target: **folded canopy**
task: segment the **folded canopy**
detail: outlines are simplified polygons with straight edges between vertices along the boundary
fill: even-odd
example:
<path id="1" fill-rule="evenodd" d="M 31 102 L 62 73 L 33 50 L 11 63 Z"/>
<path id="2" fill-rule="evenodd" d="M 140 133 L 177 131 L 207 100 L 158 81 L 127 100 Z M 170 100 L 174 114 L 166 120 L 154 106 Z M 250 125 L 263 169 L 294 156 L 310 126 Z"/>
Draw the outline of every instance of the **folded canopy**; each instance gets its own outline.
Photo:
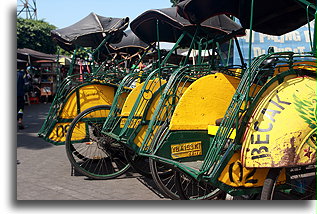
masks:
<path id="1" fill-rule="evenodd" d="M 124 35 L 119 43 L 113 44 L 115 43 L 108 44 L 109 48 L 113 51 L 110 52 L 121 52 L 129 54 L 134 54 L 140 51 L 141 50 L 146 50 L 149 46 L 149 44 L 145 43 L 130 30 L 126 30 L 128 31 L 125 31 Z"/>
<path id="2" fill-rule="evenodd" d="M 108 33 L 112 35 L 109 41 L 113 43 L 120 42 L 122 38 L 124 30 L 128 27 L 129 19 L 128 17 L 124 18 L 116 18 L 106 17 L 100 16 L 94 13 L 90 13 L 90 14 L 81 20 L 74 24 L 65 28 L 60 29 L 51 31 L 51 35 L 53 39 L 58 43 L 58 45 L 67 50 L 75 50 L 76 46 L 96 48 L 104 39 Z"/>
<path id="3" fill-rule="evenodd" d="M 306 8 L 300 1 L 294 0 L 254 0 L 253 25 L 253 30 L 263 33 L 273 35 L 282 35 L 298 28 L 307 23 Z M 251 0 L 185 0 L 180 2 L 177 6 L 178 13 L 183 17 L 187 19 L 192 23 L 201 23 L 205 20 L 213 16 L 221 14 L 229 14 L 239 18 L 241 25 L 246 29 L 248 29 L 250 25 Z M 311 8 L 309 19 L 312 20 L 314 12 Z M 315 0 L 306 0 L 314 4 Z"/>
<path id="4" fill-rule="evenodd" d="M 130 26 L 132 31 L 140 38 L 145 42 L 150 43 L 158 41 L 165 42 L 170 42 L 175 43 L 184 31 L 189 32 L 192 36 L 196 29 L 197 25 L 191 23 L 187 20 L 177 14 L 177 11 L 175 7 L 170 8 L 149 10 L 140 15 L 135 19 L 131 22 Z M 225 15 L 220 15 L 211 18 L 201 23 L 200 29 L 202 29 L 199 36 L 203 37 L 207 37 L 210 39 L 220 35 L 226 35 L 231 33 L 235 31 L 239 31 L 243 28 Z M 189 46 L 192 39 L 189 37 L 185 37 L 179 45 L 185 46 Z M 157 38 L 157 23 L 158 21 L 159 34 L 159 38 Z M 244 31 L 239 33 L 244 36 Z"/>

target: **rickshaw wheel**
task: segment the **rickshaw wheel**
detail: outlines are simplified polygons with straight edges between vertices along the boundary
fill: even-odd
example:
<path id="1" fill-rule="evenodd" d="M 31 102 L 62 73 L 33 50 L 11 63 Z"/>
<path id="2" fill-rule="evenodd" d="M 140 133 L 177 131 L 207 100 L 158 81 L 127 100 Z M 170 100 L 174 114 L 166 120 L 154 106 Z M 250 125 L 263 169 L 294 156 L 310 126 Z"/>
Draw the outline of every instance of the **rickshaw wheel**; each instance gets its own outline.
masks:
<path id="1" fill-rule="evenodd" d="M 175 180 L 179 179 L 179 172 L 176 170 L 172 168 L 172 166 L 163 163 L 152 159 L 151 157 L 150 160 L 150 166 L 153 179 L 155 183 L 161 190 L 163 195 L 173 200 L 180 200 L 180 197 L 177 191 L 176 184 Z M 160 171 L 165 171 L 165 173 L 160 173 Z"/>
<path id="2" fill-rule="evenodd" d="M 199 200 L 220 199 L 224 199 L 226 194 L 225 194 L 219 189 L 214 188 L 210 184 L 204 183 L 203 187 L 201 183 L 195 183 L 195 181 L 169 164 L 154 160 L 155 159 L 150 159 L 150 164 L 152 176 L 156 184 L 162 191 L 165 196 L 169 197 L 174 200 Z M 153 140 L 154 148 L 158 142 L 162 142 L 168 130 L 168 126 L 169 122 L 167 120 L 160 128 L 155 135 Z M 166 173 L 161 175 L 158 171 L 162 171 L 163 168 Z"/>
<path id="3" fill-rule="evenodd" d="M 283 169 L 284 168 L 271 168 L 264 183 L 261 195 L 261 200 L 316 200 L 316 169 L 314 168 L 310 176 L 296 173 L 294 176 L 294 172 L 298 172 L 300 171 L 307 172 L 306 166 L 300 167 L 289 168 L 285 168 L 287 180 L 283 186 L 288 185 L 284 188 L 280 188 L 277 182 L 279 176 Z M 309 165 L 313 168 L 315 166 Z"/>
<path id="4" fill-rule="evenodd" d="M 181 199 L 184 200 L 225 200 L 227 194 L 223 191 L 206 182 L 200 181 L 200 182 L 193 178 L 192 178 L 184 173 L 180 172 L 180 178 L 176 180 L 176 186 Z"/>
<path id="5" fill-rule="evenodd" d="M 149 165 L 149 159 L 148 157 L 144 157 L 136 154 L 135 152 L 128 148 L 125 148 L 124 150 L 124 154 L 126 159 L 134 170 L 138 173 L 148 178 L 152 178 Z"/>
<path id="6" fill-rule="evenodd" d="M 71 124 L 67 132 L 65 144 L 67 156 L 75 170 L 81 174 L 93 179 L 108 179 L 117 177 L 123 174 L 128 170 L 130 166 L 124 155 L 124 147 L 117 141 L 101 133 L 103 124 L 106 118 L 100 117 L 89 117 L 92 113 L 104 115 L 100 112 L 109 110 L 111 106 L 105 105 L 100 105 L 89 108 L 77 115 Z M 78 140 L 78 136 L 85 139 Z M 77 135 L 77 143 L 75 140 Z"/>

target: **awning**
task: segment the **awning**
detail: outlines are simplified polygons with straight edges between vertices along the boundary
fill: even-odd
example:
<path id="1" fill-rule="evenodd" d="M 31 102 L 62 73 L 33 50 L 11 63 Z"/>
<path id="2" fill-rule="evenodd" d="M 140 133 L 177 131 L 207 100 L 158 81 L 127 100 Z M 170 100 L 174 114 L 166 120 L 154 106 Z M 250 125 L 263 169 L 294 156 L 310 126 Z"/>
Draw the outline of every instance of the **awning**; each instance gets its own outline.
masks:
<path id="1" fill-rule="evenodd" d="M 52 62 L 55 62 L 57 59 L 57 55 L 43 53 L 41 52 L 26 48 L 22 49 L 17 49 L 17 59 L 27 61 L 25 62 L 34 61 L 32 62 L 39 60 L 48 60 Z"/>
<path id="2" fill-rule="evenodd" d="M 130 30 L 127 30 L 124 34 L 123 38 L 122 39 L 119 43 L 115 44 L 108 44 L 108 45 L 112 50 L 112 52 L 121 52 L 129 54 L 134 54 L 143 50 L 143 51 L 147 49 L 149 46 L 149 44 L 145 43 Z"/>
<path id="3" fill-rule="evenodd" d="M 254 0 L 253 25 L 253 30 L 261 33 L 273 35 L 282 35 L 297 29 L 307 23 L 306 8 L 300 1 L 292 0 Z M 241 24 L 245 29 L 249 29 L 250 23 L 251 0 L 184 0 L 177 5 L 178 14 L 187 19 L 192 23 L 201 23 L 207 19 L 216 15 L 225 14 L 233 15 L 239 19 Z M 312 21 L 314 12 L 311 8 L 309 18 Z M 312 4 L 315 5 L 315 0 L 306 0 Z"/>
<path id="4" fill-rule="evenodd" d="M 189 32 L 192 36 L 197 27 L 196 25 L 191 23 L 187 20 L 177 14 L 177 11 L 175 7 L 171 8 L 149 10 L 143 13 L 131 22 L 130 26 L 132 31 L 140 38 L 144 41 L 148 43 L 155 42 L 158 40 L 157 35 L 157 22 L 158 20 L 159 34 L 159 42 L 168 42 L 175 43 L 184 31 Z M 234 31 L 239 31 L 243 28 L 225 15 L 219 15 L 211 18 L 201 23 L 200 29 L 203 29 L 199 32 L 203 35 L 196 35 L 199 37 L 210 37 L 207 39 L 211 39 L 221 35 L 221 36 L 230 34 Z M 193 38 L 190 37 L 185 37 L 179 45 L 188 47 Z M 243 31 L 240 35 L 244 35 Z"/>
<path id="5" fill-rule="evenodd" d="M 129 19 L 128 17 L 124 18 L 120 18 L 104 17 L 96 14 L 92 12 L 87 16 L 81 20 L 72 25 L 65 28 L 60 29 L 51 31 L 51 35 L 54 41 L 60 46 L 64 49 L 69 51 L 74 50 L 76 46 L 87 47 L 95 48 L 99 46 L 106 36 L 106 35 L 111 34 L 111 38 L 108 42 L 115 43 L 120 42 L 122 38 L 124 30 L 128 27 Z"/>

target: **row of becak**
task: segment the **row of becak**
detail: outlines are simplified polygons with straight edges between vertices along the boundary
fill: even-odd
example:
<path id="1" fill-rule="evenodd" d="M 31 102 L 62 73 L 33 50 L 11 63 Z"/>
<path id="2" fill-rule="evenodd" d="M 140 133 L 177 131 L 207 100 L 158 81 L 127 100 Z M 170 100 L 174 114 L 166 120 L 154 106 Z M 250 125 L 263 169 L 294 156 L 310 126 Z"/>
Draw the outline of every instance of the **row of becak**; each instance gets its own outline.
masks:
<path id="1" fill-rule="evenodd" d="M 313 19 L 317 7 L 311 1 L 297 0 L 254 1 L 212 0 L 186 0 L 180 2 L 176 7 L 146 11 L 133 20 L 128 31 L 129 19 L 103 17 L 93 13 L 69 27 L 52 31 L 52 38 L 60 47 L 73 53 L 73 66 L 79 57 L 87 61 L 91 72 L 75 74 L 71 65 L 67 77 L 60 83 L 47 117 L 39 133 L 46 141 L 59 145 L 65 145 L 67 155 L 76 172 L 94 179 L 108 179 L 123 176 L 130 170 L 152 178 L 163 195 L 172 199 L 226 199 L 234 197 L 242 199 L 291 199 L 311 199 L 315 197 L 316 131 L 316 49 L 313 45 L 310 53 L 276 52 L 271 49 L 265 54 L 246 62 L 236 37 L 245 35 L 245 30 L 249 29 L 272 35 L 282 35 L 300 27 Z M 241 63 L 235 66 L 231 59 L 233 47 L 237 47 Z M 173 47 L 167 51 L 161 48 L 162 42 L 172 43 Z M 179 50 L 187 50 L 185 55 L 179 55 Z M 240 24 L 234 22 L 233 17 L 239 18 Z"/>

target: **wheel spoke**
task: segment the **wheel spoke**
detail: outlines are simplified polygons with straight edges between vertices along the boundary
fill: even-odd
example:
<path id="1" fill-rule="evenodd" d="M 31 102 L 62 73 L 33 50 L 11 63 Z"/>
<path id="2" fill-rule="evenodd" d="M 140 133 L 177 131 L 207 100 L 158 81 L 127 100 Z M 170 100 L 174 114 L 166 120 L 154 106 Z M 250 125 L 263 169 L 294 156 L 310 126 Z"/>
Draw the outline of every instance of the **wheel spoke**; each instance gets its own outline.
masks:
<path id="1" fill-rule="evenodd" d="M 92 115 L 107 115 L 103 112 L 109 110 L 109 106 L 97 106 L 86 110 L 81 113 L 74 119 L 69 128 L 66 139 L 66 147 L 67 155 L 74 168 L 82 174 L 94 179 L 107 179 L 116 177 L 121 175 L 128 170 L 129 166 L 128 162 L 125 159 L 123 153 L 123 147 L 116 143 L 115 140 L 107 136 L 104 136 L 101 132 L 103 124 L 106 118 L 93 118 Z M 73 142 L 72 140 L 77 140 Z M 80 142 L 78 142 L 79 138 Z"/>

